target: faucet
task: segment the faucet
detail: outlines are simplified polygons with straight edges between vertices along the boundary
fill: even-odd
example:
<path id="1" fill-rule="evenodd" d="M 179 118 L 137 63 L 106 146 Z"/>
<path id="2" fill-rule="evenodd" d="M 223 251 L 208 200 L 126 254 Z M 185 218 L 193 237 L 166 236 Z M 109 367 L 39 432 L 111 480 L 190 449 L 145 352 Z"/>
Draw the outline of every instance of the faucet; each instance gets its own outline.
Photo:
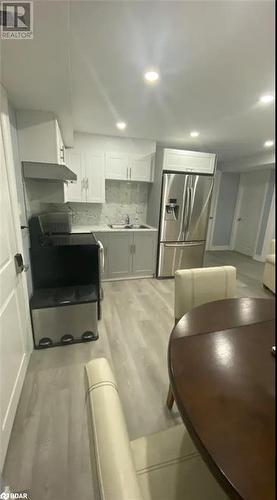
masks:
<path id="1" fill-rule="evenodd" d="M 128 214 L 126 216 L 125 223 L 126 225 L 130 225 L 130 218 Z"/>

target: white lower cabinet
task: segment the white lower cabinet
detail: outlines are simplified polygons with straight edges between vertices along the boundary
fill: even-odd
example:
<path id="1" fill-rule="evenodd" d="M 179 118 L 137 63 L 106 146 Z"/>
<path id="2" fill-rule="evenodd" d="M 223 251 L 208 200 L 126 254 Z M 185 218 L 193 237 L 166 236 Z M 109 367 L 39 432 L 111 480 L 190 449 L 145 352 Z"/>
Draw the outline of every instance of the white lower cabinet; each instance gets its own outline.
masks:
<path id="1" fill-rule="evenodd" d="M 157 238 L 157 232 L 148 231 L 136 232 L 125 232 L 95 233 L 96 238 L 102 242 L 104 248 L 105 264 L 105 268 L 102 277 L 103 280 L 110 279 L 110 280 L 136 277 L 150 277 L 154 275 L 155 271 L 155 262 Z"/>
<path id="2" fill-rule="evenodd" d="M 156 233 L 140 232 L 134 232 L 132 253 L 133 255 L 133 265 L 132 270 L 134 275 L 139 276 L 150 276 L 154 274 L 155 268 L 156 244 L 157 240 Z"/>
<path id="3" fill-rule="evenodd" d="M 128 277 L 132 274 L 132 250 L 133 234 L 127 232 L 121 233 L 110 233 L 109 237 L 108 252 L 108 279 L 114 279 Z"/>

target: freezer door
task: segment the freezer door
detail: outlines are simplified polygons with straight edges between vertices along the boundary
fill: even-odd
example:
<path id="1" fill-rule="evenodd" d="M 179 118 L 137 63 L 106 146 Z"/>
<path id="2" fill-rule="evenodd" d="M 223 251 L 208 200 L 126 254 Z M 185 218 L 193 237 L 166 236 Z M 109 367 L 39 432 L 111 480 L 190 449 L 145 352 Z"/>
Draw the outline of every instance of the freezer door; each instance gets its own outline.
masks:
<path id="1" fill-rule="evenodd" d="M 213 177 L 209 176 L 195 175 L 189 175 L 186 185 L 186 192 L 185 201 L 186 199 L 183 221 L 184 241 L 190 241 L 205 240 L 206 236 L 210 207 L 213 184 Z"/>
<path id="2" fill-rule="evenodd" d="M 185 243 L 176 242 L 160 243 L 159 252 L 158 277 L 173 277 L 176 270 L 181 269 L 195 268 L 202 267 L 203 263 L 205 247 L 205 241 L 200 242 L 189 242 Z"/>
<path id="3" fill-rule="evenodd" d="M 184 222 L 187 188 L 187 183 L 190 175 L 182 174 L 163 174 L 161 208 L 160 231 L 160 241 L 184 241 Z"/>

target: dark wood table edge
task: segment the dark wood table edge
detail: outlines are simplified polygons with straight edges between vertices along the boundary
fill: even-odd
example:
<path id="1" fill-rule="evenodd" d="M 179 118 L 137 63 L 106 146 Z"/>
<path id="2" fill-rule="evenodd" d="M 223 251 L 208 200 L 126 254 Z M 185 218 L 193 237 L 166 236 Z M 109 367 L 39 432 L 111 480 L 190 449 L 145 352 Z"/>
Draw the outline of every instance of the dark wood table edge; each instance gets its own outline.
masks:
<path id="1" fill-rule="evenodd" d="M 184 423 L 187 429 L 192 440 L 204 461 L 213 475 L 229 497 L 230 498 L 236 500 L 244 500 L 227 478 L 222 470 L 220 470 L 218 466 L 215 462 L 212 457 L 208 452 L 201 440 L 199 436 L 195 431 L 193 426 L 190 422 L 190 420 L 178 398 L 178 394 L 176 391 L 175 385 L 170 366 L 169 349 L 168 350 L 168 366 L 171 389 L 173 393 L 176 404 L 181 415 Z"/>
<path id="2" fill-rule="evenodd" d="M 171 388 L 177 406 L 182 418 L 191 438 L 204 461 L 213 475 L 231 500 L 245 500 L 226 476 L 223 470 L 221 470 L 205 447 L 190 421 L 190 420 L 178 397 L 173 376 L 170 355 L 170 351 L 172 343 L 172 337 L 177 324 L 183 319 L 181 318 L 174 326 L 171 332 L 168 345 L 168 370 Z M 202 333 L 200 332 L 195 335 L 203 335 L 216 332 L 213 329 Z M 256 321 L 250 324 L 264 323 L 266 320 Z M 226 331 L 237 327 L 235 326 L 220 331 Z M 263 299 L 265 300 L 269 300 L 273 302 L 275 298 Z M 175 342 L 184 337 L 176 337 Z M 222 301 L 214 301 L 218 303 Z M 228 300 L 227 298 L 222 300 Z M 189 337 L 193 335 L 188 335 Z M 273 318 L 274 322 L 275 318 Z"/>

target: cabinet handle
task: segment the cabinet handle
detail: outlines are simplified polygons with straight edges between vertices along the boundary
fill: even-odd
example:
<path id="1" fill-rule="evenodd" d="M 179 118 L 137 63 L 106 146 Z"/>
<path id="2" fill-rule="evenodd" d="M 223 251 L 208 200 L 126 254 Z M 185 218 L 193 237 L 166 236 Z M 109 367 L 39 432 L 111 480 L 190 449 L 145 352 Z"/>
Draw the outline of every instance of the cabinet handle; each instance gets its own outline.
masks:
<path id="1" fill-rule="evenodd" d="M 127 166 L 126 169 L 126 178 L 128 179 L 129 178 L 128 175 L 129 170 Z"/>
<path id="2" fill-rule="evenodd" d="M 130 171 L 129 176 L 130 174 L 130 181 L 131 179 L 132 175 L 131 177 L 131 172 L 132 170 L 130 166 Z"/>
<path id="3" fill-rule="evenodd" d="M 136 252 L 136 246 L 134 243 L 133 248 L 133 254 L 137 253 Z"/>
<path id="4" fill-rule="evenodd" d="M 89 187 L 89 181 L 87 177 L 86 179 L 86 188 L 88 191 Z"/>
<path id="5" fill-rule="evenodd" d="M 62 146 L 61 145 L 60 150 L 61 155 L 60 153 L 60 158 L 64 163 L 65 159 L 65 155 L 64 157 L 65 153 L 64 150 L 64 146 Z"/>

